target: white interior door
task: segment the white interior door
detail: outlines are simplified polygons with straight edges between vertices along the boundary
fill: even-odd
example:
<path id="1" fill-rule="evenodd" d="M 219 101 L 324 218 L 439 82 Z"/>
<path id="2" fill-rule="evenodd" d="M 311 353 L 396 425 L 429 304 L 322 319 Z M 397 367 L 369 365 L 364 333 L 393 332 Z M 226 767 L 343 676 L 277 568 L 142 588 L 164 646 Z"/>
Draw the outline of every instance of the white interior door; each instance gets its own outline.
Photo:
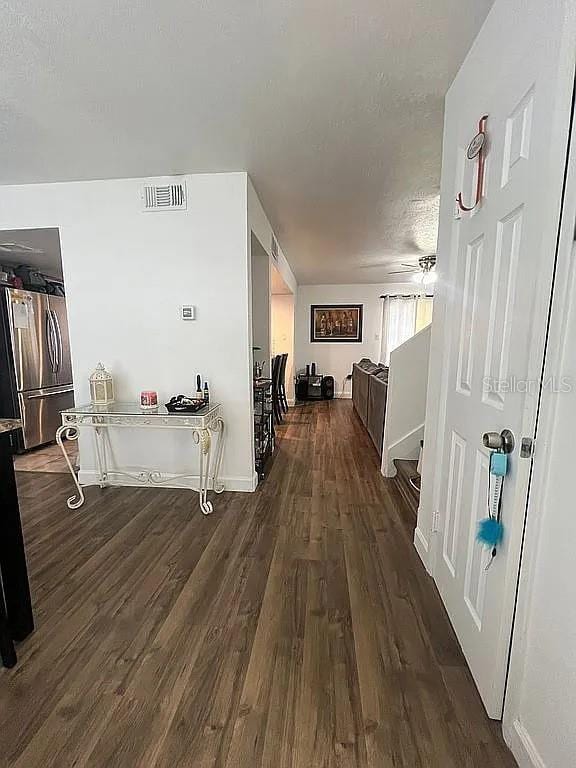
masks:
<path id="1" fill-rule="evenodd" d="M 449 93 L 446 106 L 439 255 L 439 270 L 447 285 L 444 393 L 445 403 L 444 436 L 438 495 L 440 524 L 435 579 L 489 715 L 501 718 L 531 460 L 519 457 L 520 438 L 534 435 L 540 377 L 553 272 L 571 105 L 573 74 L 566 51 L 574 42 L 566 38 L 571 3 L 561 0 L 498 0 Z M 507 428 L 514 432 L 517 448 L 511 456 L 509 473 L 505 480 L 502 505 L 505 538 L 489 571 L 485 570 L 491 554 L 475 541 L 478 521 L 487 515 L 489 455 L 482 445 L 482 433 Z M 460 190 L 467 205 L 474 199 L 477 164 L 466 159 L 466 149 L 483 115 L 488 115 L 485 196 L 480 207 L 456 220 L 454 200 Z"/>

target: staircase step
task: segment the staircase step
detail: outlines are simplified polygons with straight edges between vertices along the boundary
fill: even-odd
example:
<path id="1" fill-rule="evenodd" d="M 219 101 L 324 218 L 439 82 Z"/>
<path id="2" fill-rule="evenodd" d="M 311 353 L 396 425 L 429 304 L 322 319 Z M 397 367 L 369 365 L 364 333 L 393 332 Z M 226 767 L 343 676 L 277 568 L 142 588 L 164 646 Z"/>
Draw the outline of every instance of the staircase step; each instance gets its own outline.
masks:
<path id="1" fill-rule="evenodd" d="M 417 460 L 395 459 L 394 462 L 397 472 L 395 479 L 396 484 L 400 492 L 411 512 L 416 516 L 418 509 L 420 494 L 420 477 L 417 472 Z"/>

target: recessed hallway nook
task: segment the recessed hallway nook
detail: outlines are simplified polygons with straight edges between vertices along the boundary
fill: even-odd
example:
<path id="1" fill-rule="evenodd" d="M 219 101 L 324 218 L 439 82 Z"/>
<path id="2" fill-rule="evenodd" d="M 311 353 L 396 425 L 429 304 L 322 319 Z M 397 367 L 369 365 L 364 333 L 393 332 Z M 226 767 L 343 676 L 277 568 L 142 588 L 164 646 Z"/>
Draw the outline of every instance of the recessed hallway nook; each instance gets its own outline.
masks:
<path id="1" fill-rule="evenodd" d="M 0 673 L 0 765 L 4 768 L 64 768 L 70 766 L 118 768 L 258 768 L 321 768 L 332 766 L 375 768 L 508 768 L 514 765 L 496 723 L 488 720 L 437 593 L 412 544 L 413 520 L 393 480 L 381 476 L 379 457 L 348 400 L 334 400 L 292 407 L 278 430 L 278 448 L 268 474 L 254 494 L 224 493 L 219 499 L 219 513 L 205 518 L 186 490 L 139 488 L 88 488 L 84 508 L 73 512 L 65 506 L 71 483 L 66 475 L 20 472 L 18 479 L 37 629 L 19 649 L 19 666 Z"/>

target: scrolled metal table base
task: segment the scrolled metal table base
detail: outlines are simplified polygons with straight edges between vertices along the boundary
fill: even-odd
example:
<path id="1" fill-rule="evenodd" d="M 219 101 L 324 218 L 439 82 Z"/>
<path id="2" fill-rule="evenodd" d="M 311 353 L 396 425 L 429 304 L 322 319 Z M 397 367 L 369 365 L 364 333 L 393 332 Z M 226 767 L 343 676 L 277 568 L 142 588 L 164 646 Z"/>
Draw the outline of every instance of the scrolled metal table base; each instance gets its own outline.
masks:
<path id="1" fill-rule="evenodd" d="M 70 473 L 77 489 L 77 493 L 67 499 L 67 506 L 71 509 L 76 509 L 83 505 L 85 498 L 82 488 L 79 483 L 76 472 L 73 467 L 63 442 L 63 436 L 68 440 L 75 441 L 79 438 L 79 428 L 68 425 L 64 425 L 59 427 L 56 433 L 56 441 L 60 448 L 66 461 Z"/>
<path id="2" fill-rule="evenodd" d="M 80 425 L 93 427 L 95 438 L 95 450 L 98 469 L 98 484 L 102 489 L 110 484 L 110 475 L 127 477 L 146 485 L 160 485 L 178 480 L 182 480 L 197 477 L 190 473 L 164 477 L 159 470 L 146 470 L 131 472 L 114 468 L 111 473 L 108 466 L 108 456 L 112 454 L 108 436 L 108 426 L 155 426 L 150 420 L 144 421 L 135 419 L 114 417 L 109 420 L 100 416 L 86 419 L 82 416 L 72 417 L 64 412 L 63 417 L 64 424 L 57 430 L 56 441 L 62 452 L 78 493 L 66 499 L 69 509 L 76 509 L 83 505 L 85 497 L 76 472 L 66 451 L 63 439 L 78 440 Z M 212 514 L 214 508 L 212 503 L 207 497 L 210 484 L 216 494 L 222 493 L 225 488 L 219 477 L 222 462 L 225 426 L 222 418 L 218 416 L 204 426 L 191 428 L 193 441 L 199 447 L 199 486 L 197 490 L 201 510 L 204 515 Z M 172 425 L 179 426 L 177 421 L 169 419 L 158 425 L 164 427 Z M 212 457 L 213 434 L 216 441 L 214 456 Z"/>

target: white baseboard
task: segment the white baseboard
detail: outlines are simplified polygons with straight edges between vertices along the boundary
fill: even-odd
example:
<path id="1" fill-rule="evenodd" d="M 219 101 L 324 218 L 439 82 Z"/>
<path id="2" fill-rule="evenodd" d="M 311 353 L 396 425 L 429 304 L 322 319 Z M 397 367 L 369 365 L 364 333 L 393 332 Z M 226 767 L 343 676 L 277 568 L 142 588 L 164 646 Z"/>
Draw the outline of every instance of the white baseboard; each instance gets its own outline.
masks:
<path id="1" fill-rule="evenodd" d="M 383 456 L 380 471 L 383 477 L 391 479 L 397 476 L 397 470 L 393 462 L 389 462 L 387 454 L 383 454 Z M 399 456 L 395 458 L 400 458 Z"/>
<path id="2" fill-rule="evenodd" d="M 425 568 L 429 573 L 429 565 L 428 561 L 429 557 L 429 543 L 425 536 L 419 527 L 417 526 L 414 533 L 414 541 L 413 539 L 414 546 Z"/>
<path id="3" fill-rule="evenodd" d="M 194 476 L 170 480 L 178 476 L 173 473 L 161 473 L 166 482 L 160 483 L 144 482 L 113 472 L 108 472 L 108 485 L 134 487 L 176 488 L 193 489 L 198 487 L 200 477 Z M 257 472 L 254 472 L 253 476 L 248 478 L 228 477 L 219 478 L 223 482 L 226 491 L 249 492 L 255 491 L 258 484 Z M 94 470 L 81 470 L 79 474 L 79 482 L 81 486 L 88 486 L 99 485 L 99 473 Z M 136 473 L 140 470 L 131 468 L 127 470 Z"/>
<path id="4" fill-rule="evenodd" d="M 540 755 L 527 731 L 517 718 L 512 723 L 511 727 L 504 726 L 503 730 L 504 738 L 520 768 L 548 768 Z"/>
<path id="5" fill-rule="evenodd" d="M 340 391 L 335 393 L 335 397 L 339 399 L 352 399 L 352 395 L 351 392 L 345 391 Z"/>

